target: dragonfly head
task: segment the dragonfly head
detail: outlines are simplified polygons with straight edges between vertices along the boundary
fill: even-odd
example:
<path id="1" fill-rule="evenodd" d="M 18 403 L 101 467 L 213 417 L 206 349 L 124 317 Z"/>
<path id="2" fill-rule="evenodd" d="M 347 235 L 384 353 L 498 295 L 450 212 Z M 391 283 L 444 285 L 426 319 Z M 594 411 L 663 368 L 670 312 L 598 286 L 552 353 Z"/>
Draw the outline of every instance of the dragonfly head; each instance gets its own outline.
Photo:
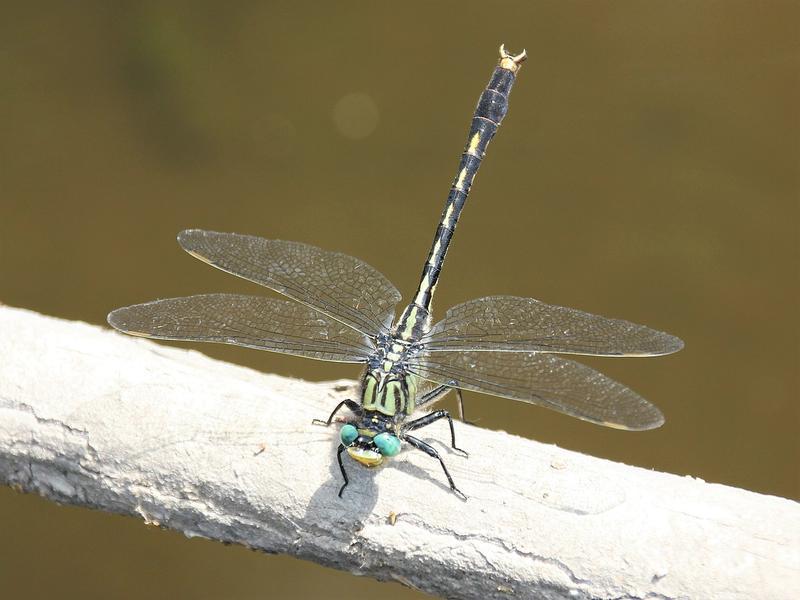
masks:
<path id="1" fill-rule="evenodd" d="M 374 433 L 367 430 L 359 430 L 351 424 L 345 424 L 340 431 L 341 443 L 345 446 L 350 457 L 366 467 L 376 467 L 383 463 L 384 457 L 391 457 L 399 453 L 401 445 L 399 438 L 393 434 L 388 432 Z"/>

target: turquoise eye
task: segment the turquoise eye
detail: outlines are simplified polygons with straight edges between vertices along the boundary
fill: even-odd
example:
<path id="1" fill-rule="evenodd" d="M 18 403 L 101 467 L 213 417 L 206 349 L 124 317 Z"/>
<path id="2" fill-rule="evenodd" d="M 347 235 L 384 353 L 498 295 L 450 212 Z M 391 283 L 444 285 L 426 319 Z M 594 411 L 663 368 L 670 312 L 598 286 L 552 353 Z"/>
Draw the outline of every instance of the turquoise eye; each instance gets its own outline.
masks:
<path id="1" fill-rule="evenodd" d="M 346 424 L 341 427 L 340 433 L 340 438 L 342 443 L 346 446 L 348 446 L 354 442 L 358 436 L 358 431 L 352 424 Z"/>
<path id="2" fill-rule="evenodd" d="M 384 432 L 377 435 L 372 440 L 377 447 L 382 455 L 390 457 L 398 454 L 401 446 L 400 440 L 396 436 L 386 432 Z"/>

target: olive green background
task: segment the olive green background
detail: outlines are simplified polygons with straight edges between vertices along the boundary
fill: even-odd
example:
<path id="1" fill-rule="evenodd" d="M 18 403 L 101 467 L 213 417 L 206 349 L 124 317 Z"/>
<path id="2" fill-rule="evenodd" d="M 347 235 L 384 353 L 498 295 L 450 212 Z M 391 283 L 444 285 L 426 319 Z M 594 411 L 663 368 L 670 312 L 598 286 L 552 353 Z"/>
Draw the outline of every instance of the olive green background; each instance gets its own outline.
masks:
<path id="1" fill-rule="evenodd" d="M 799 8 L 797 2 L 218 2 L 163 2 L 3 3 L 0 24 L 0 302 L 101 325 L 111 308 L 160 297 L 215 291 L 255 292 L 255 287 L 210 268 L 180 251 L 174 236 L 182 228 L 197 227 L 303 241 L 361 257 L 387 275 L 408 297 L 413 291 L 462 148 L 473 106 L 495 63 L 499 41 L 530 54 L 512 95 L 510 113 L 490 149 L 456 234 L 438 290 L 435 313 L 466 299 L 493 294 L 520 295 L 647 324 L 683 337 L 686 350 L 667 358 L 587 361 L 659 404 L 668 419 L 664 428 L 643 434 L 609 430 L 527 405 L 470 394 L 468 410 L 482 424 L 606 458 L 787 497 L 798 498 L 798 335 Z M 0 587 L 7 598 L 306 598 L 421 598 L 417 592 L 348 575 L 284 557 L 268 556 L 146 527 L 137 520 L 53 504 L 0 487 Z M 266 371 L 317 380 L 358 375 L 354 367 L 206 345 L 202 351 Z"/>

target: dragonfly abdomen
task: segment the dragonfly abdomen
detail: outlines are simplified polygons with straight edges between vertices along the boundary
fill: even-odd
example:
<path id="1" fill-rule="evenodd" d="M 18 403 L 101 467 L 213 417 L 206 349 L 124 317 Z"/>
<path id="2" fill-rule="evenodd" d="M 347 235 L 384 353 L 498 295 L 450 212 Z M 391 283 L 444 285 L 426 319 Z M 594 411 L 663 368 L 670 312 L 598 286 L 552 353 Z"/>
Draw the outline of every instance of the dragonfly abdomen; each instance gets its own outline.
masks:
<path id="1" fill-rule="evenodd" d="M 398 323 L 396 331 L 402 339 L 408 341 L 419 339 L 428 324 L 430 307 L 441 270 L 451 239 L 474 179 L 489 144 L 501 123 L 508 109 L 508 98 L 518 70 L 526 57 L 525 52 L 515 56 L 509 54 L 501 47 L 501 58 L 479 100 L 472 119 L 465 147 L 425 264 L 417 291 L 413 301 L 405 310 Z"/>

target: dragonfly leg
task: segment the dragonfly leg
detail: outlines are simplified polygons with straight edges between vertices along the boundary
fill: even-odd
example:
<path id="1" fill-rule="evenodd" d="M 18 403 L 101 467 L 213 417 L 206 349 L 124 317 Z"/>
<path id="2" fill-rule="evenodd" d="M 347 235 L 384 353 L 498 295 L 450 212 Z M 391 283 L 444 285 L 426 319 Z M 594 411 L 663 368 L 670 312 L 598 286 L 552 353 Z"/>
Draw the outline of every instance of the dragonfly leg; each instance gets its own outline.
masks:
<path id="1" fill-rule="evenodd" d="M 439 410 L 428 414 L 412 421 L 408 423 L 403 427 L 403 431 L 412 431 L 428 425 L 443 418 L 447 419 L 450 428 L 451 436 L 451 445 L 453 449 L 459 452 L 464 456 L 468 456 L 468 453 L 462 449 L 458 448 L 455 444 L 455 435 L 453 421 L 449 413 L 445 410 Z"/>
<path id="2" fill-rule="evenodd" d="M 347 486 L 349 482 L 349 479 L 346 473 L 343 462 L 342 458 L 342 454 L 346 447 L 341 443 L 337 452 L 337 459 L 344 482 L 339 491 L 338 496 L 341 498 L 344 490 Z"/>
<path id="3" fill-rule="evenodd" d="M 339 412 L 343 406 L 345 406 L 354 413 L 360 416 L 362 412 L 361 406 L 356 402 L 350 399 L 345 399 L 336 406 L 326 421 L 318 419 L 313 419 L 312 424 L 324 426 L 330 426 L 337 412 Z"/>
<path id="4" fill-rule="evenodd" d="M 438 460 L 446 476 L 452 491 L 462 500 L 467 500 L 467 497 L 456 487 L 452 478 L 439 454 L 433 447 L 421 440 L 412 436 L 404 435 L 403 438 L 414 447 L 424 452 L 430 456 Z"/>
<path id="5" fill-rule="evenodd" d="M 449 385 L 439 385 L 418 398 L 415 404 L 419 407 L 429 403 L 435 402 L 451 391 L 452 387 Z"/>
<path id="6" fill-rule="evenodd" d="M 420 406 L 437 401 L 452 390 L 455 390 L 457 396 L 459 408 L 460 420 L 469 424 L 474 424 L 474 423 L 465 419 L 463 396 L 461 389 L 457 387 L 457 382 L 453 380 L 445 385 L 440 385 L 431 390 L 418 399 L 415 406 Z"/>
<path id="7" fill-rule="evenodd" d="M 460 420 L 465 423 L 472 425 L 474 425 L 474 422 L 468 421 L 465 417 L 463 397 L 462 390 L 457 387 L 455 389 L 457 396 L 459 408 L 459 412 Z"/>

